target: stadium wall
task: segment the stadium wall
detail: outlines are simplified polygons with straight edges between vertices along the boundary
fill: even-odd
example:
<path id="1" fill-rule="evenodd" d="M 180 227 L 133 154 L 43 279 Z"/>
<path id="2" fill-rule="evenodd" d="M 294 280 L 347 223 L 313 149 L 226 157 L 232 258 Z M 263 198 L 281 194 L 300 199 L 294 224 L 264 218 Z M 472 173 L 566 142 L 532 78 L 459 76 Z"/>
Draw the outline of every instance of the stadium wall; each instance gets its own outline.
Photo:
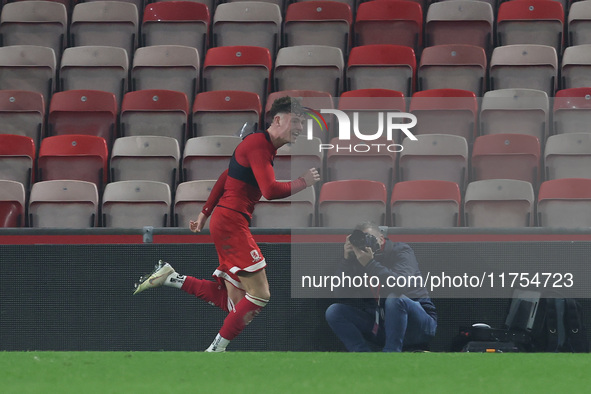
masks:
<path id="1" fill-rule="evenodd" d="M 209 278 L 217 264 L 215 249 L 208 234 L 195 235 L 180 229 L 129 230 L 93 229 L 76 231 L 31 229 L 3 229 L 0 234 L 0 351 L 44 350 L 149 351 L 203 351 L 217 332 L 225 315 L 222 311 L 176 289 L 164 288 L 132 296 L 134 282 L 160 259 L 171 262 L 178 272 L 203 278 Z M 342 252 L 342 243 L 346 230 L 311 229 L 298 232 L 253 230 L 267 261 L 272 300 L 264 310 L 232 344 L 232 350 L 267 351 L 344 351 L 343 347 L 331 332 L 324 319 L 324 310 L 334 299 L 294 296 L 292 264 L 330 268 Z M 575 280 L 588 286 L 588 257 L 591 251 L 591 231 L 552 232 L 542 228 L 508 232 L 491 230 L 460 229 L 422 232 L 390 228 L 390 239 L 407 242 L 414 248 L 423 272 L 454 266 L 467 267 L 483 260 L 485 268 L 497 264 L 500 270 L 504 264 L 523 263 L 518 269 L 530 269 L 546 262 L 554 262 L 576 273 Z M 430 348 L 434 351 L 448 351 L 459 326 L 480 322 L 502 327 L 510 300 L 502 294 L 464 296 L 450 293 L 448 297 L 436 297 L 434 301 L 438 309 L 439 323 L 437 335 Z M 583 285 L 577 294 L 583 306 L 586 326 L 591 328 L 591 291 L 585 294 Z"/>

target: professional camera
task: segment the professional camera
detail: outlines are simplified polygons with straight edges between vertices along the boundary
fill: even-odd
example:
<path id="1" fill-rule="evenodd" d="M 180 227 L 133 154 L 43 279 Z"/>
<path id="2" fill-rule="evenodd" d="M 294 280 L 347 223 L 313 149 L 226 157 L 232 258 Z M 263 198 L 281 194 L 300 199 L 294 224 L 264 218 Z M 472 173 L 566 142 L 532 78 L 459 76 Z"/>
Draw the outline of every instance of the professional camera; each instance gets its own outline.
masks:
<path id="1" fill-rule="evenodd" d="M 380 245 L 377 238 L 373 235 L 367 234 L 360 230 L 354 230 L 351 234 L 349 238 L 349 242 L 354 246 L 362 250 L 368 247 L 375 253 L 376 251 L 380 249 Z"/>

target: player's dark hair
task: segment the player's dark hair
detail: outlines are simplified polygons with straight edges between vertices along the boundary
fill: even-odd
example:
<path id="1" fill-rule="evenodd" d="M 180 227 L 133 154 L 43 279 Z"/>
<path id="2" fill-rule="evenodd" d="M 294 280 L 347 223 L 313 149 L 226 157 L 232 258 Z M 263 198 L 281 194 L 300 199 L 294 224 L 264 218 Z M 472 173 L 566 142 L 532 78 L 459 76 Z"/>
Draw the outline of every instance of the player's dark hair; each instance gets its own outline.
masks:
<path id="1" fill-rule="evenodd" d="M 300 102 L 298 99 L 288 96 L 278 98 L 274 101 L 269 112 L 270 116 L 272 120 L 278 113 L 293 113 L 299 115 L 303 114 L 304 111 Z"/>

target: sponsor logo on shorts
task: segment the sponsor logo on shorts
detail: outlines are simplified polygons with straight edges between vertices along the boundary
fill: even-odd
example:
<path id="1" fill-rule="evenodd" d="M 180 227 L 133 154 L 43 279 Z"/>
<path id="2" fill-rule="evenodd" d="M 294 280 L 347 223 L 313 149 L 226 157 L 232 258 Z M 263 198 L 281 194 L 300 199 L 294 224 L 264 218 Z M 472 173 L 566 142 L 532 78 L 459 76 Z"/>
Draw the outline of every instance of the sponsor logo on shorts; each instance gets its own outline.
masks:
<path id="1" fill-rule="evenodd" d="M 253 262 L 257 262 L 261 260 L 261 257 L 256 249 L 250 252 L 252 259 L 253 257 Z"/>

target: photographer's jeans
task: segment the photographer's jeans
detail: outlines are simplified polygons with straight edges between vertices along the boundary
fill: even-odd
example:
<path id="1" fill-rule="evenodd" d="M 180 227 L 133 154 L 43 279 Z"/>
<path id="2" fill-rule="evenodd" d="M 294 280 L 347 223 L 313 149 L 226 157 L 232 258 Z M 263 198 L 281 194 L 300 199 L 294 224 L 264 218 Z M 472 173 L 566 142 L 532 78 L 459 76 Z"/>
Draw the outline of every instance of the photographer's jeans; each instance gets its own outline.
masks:
<path id="1" fill-rule="evenodd" d="M 361 309 L 346 304 L 331 304 L 326 311 L 326 319 L 332 330 L 344 344 L 349 352 L 368 352 L 372 351 L 367 341 L 383 347 L 383 352 L 401 352 L 404 347 L 428 343 L 435 335 L 437 324 L 435 320 L 425 312 L 420 303 L 405 297 L 390 296 L 385 300 L 384 309 L 384 316 L 380 323 L 377 335 L 373 334 L 375 322 L 375 312 Z"/>

